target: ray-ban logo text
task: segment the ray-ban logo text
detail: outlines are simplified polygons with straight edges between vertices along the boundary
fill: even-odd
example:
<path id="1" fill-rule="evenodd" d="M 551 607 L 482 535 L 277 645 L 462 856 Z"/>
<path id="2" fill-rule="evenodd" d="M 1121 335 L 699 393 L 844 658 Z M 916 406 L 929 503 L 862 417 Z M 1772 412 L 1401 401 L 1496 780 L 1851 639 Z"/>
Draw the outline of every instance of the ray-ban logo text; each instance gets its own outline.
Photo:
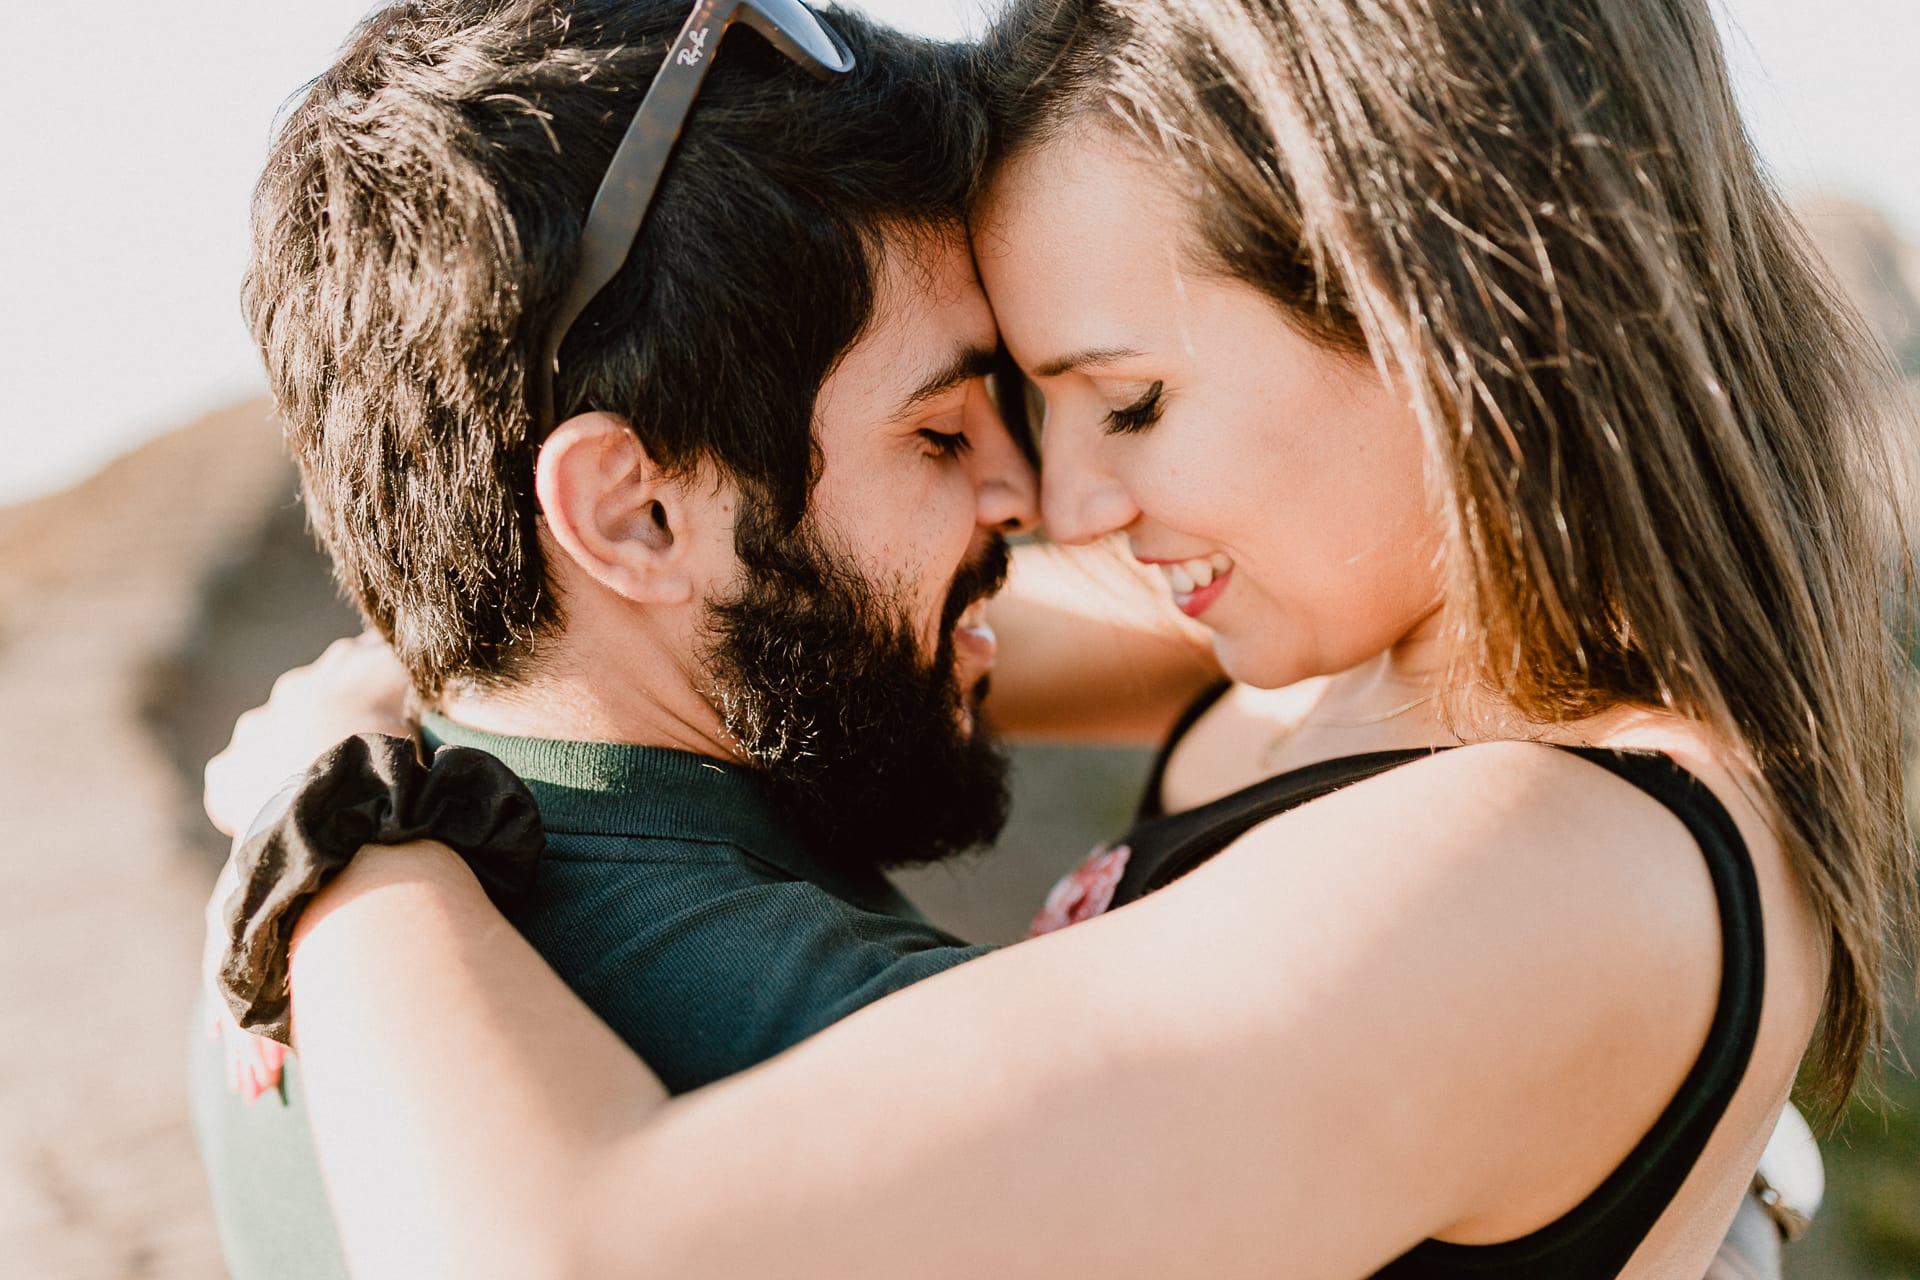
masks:
<path id="1" fill-rule="evenodd" d="M 689 34 L 685 48 L 681 48 L 677 56 L 677 61 L 682 65 L 692 66 L 700 63 L 704 58 L 709 29 L 703 28 Z"/>

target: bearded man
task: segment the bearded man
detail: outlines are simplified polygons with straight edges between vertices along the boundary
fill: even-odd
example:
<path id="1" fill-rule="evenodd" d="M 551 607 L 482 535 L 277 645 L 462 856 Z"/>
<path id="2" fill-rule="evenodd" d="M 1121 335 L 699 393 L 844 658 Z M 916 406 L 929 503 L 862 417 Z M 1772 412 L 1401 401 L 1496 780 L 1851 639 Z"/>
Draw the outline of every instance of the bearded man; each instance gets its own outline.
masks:
<path id="1" fill-rule="evenodd" d="M 792 52 L 796 4 L 746 10 L 767 36 L 682 27 L 685 0 L 415 0 L 373 14 L 285 122 L 258 190 L 245 303 L 298 461 L 310 517 L 346 592 L 408 673 L 428 741 L 488 751 L 521 776 L 539 806 L 548 849 L 514 922 L 609 1025 L 682 1091 L 746 1068 L 879 997 L 979 953 L 924 922 L 880 873 L 989 842 L 1006 814 L 1005 766 L 978 712 L 994 648 L 979 608 L 1006 575 L 1006 536 L 1034 520 L 1035 476 L 987 392 L 998 337 L 974 272 L 963 221 L 985 130 L 960 78 L 959 54 L 835 14 L 828 32 L 843 65 L 823 69 Z M 241 1280 L 346 1274 L 313 1161 L 293 1063 L 279 1097 L 240 1102 L 208 1041 L 195 1061 L 195 1116 L 232 1273 Z M 597 207 L 650 82 L 672 56 L 714 64 L 644 217 L 605 286 L 578 282 L 605 231 Z"/>

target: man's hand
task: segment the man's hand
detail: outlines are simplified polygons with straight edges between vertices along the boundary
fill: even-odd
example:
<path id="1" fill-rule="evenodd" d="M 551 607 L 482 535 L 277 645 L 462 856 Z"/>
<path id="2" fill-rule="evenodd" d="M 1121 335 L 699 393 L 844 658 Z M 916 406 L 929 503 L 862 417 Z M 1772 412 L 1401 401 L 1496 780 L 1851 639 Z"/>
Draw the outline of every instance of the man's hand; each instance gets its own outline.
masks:
<path id="1" fill-rule="evenodd" d="M 212 823 L 229 837 L 244 829 L 263 805 L 290 778 L 304 771 L 326 748 L 355 733 L 374 732 L 406 737 L 412 732 L 407 705 L 409 678 L 385 642 L 371 633 L 336 641 L 314 662 L 283 674 L 275 683 L 266 704 L 240 716 L 228 746 L 206 765 L 203 804 Z"/>

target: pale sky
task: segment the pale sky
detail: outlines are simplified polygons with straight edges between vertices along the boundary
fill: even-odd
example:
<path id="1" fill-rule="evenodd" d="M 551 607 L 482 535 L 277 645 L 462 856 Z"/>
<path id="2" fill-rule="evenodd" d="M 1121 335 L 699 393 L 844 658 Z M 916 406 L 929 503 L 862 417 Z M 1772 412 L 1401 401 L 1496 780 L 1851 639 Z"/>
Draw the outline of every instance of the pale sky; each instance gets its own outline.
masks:
<path id="1" fill-rule="evenodd" d="M 0 214 L 0 276 L 11 304 L 0 313 L 0 504 L 68 484 L 141 440 L 237 398 L 264 390 L 257 362 L 238 315 L 237 290 L 245 253 L 247 199 L 267 146 L 276 109 L 323 67 L 368 0 L 95 0 L 81 22 L 54 6 L 33 24 L 15 22 L 6 77 L 0 77 L 0 118 L 12 122 Z M 1724 16 L 1739 89 L 1760 149 L 1790 191 L 1864 198 L 1887 211 L 1910 240 L 1920 241 L 1920 0 L 1715 0 Z M 879 17 L 931 34 L 964 35 L 993 0 L 858 0 Z"/>

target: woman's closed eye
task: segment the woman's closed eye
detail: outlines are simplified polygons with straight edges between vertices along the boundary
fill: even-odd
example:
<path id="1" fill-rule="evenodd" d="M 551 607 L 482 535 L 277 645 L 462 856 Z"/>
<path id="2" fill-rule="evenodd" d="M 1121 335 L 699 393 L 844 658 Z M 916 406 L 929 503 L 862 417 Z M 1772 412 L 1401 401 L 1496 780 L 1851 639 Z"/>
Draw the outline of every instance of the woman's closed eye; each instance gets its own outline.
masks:
<path id="1" fill-rule="evenodd" d="M 1159 421 L 1164 407 L 1164 383 L 1156 380 L 1139 399 L 1129 405 L 1109 411 L 1104 420 L 1106 432 L 1111 435 L 1125 435 L 1145 431 Z"/>

